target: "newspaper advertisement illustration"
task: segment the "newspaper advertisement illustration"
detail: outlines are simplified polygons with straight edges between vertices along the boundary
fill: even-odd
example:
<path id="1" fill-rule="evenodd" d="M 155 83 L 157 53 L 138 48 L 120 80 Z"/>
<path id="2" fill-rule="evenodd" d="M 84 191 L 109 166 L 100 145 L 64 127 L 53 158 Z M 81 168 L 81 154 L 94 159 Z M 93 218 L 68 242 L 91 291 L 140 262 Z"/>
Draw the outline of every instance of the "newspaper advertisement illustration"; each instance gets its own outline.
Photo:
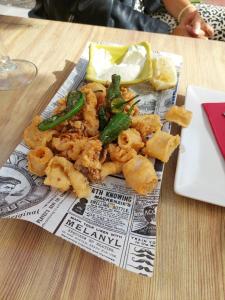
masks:
<path id="1" fill-rule="evenodd" d="M 163 173 L 163 164 L 156 159 L 154 163 L 158 178 L 158 184 L 155 190 L 147 196 L 140 196 L 127 187 L 122 176 L 109 176 L 101 183 L 90 184 L 92 191 L 89 198 L 78 198 L 70 191 L 64 193 L 43 184 L 44 178 L 32 174 L 28 171 L 26 154 L 29 150 L 22 141 L 0 170 L 0 218 L 15 218 L 29 221 L 97 256 L 105 260 L 130 271 L 146 276 L 153 276 L 156 241 L 156 221 L 157 207 L 160 195 L 161 180 Z M 142 114 L 156 113 L 160 115 L 163 125 L 163 130 L 170 131 L 170 124 L 163 119 L 164 114 L 176 100 L 177 87 L 163 92 L 153 92 L 148 84 L 140 84 L 132 87 L 135 93 L 140 95 L 139 109 Z M 49 104 L 43 113 L 44 117 L 49 116 L 59 99 L 66 95 L 71 89 L 75 89 L 83 84 L 88 60 L 88 46 L 76 66 Z M 182 62 L 181 57 L 174 54 L 160 53 L 153 54 L 170 56 L 176 64 L 178 76 Z"/>

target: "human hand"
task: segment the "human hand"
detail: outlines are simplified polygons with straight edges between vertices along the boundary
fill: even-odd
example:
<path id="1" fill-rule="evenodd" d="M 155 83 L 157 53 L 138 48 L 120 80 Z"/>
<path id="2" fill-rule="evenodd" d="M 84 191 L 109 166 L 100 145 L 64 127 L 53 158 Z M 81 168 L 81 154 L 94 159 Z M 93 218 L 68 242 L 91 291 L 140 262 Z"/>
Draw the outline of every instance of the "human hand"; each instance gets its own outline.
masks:
<path id="1" fill-rule="evenodd" d="M 197 10 L 188 11 L 184 14 L 183 15 L 180 21 L 180 23 L 178 27 L 184 27 L 190 36 L 198 38 L 202 38 L 206 39 L 213 36 L 214 34 L 213 28 L 203 20 L 201 16 L 198 12 Z"/>
<path id="2" fill-rule="evenodd" d="M 172 32 L 171 34 L 181 36 L 191 37 L 190 33 L 187 31 L 186 27 L 182 26 L 177 26 Z"/>
<path id="3" fill-rule="evenodd" d="M 178 25 L 172 32 L 171 34 L 181 36 L 191 37 L 195 37 L 203 39 L 208 39 L 208 37 L 206 36 L 204 31 L 200 29 L 198 36 L 194 35 L 188 30 L 187 26 Z"/>

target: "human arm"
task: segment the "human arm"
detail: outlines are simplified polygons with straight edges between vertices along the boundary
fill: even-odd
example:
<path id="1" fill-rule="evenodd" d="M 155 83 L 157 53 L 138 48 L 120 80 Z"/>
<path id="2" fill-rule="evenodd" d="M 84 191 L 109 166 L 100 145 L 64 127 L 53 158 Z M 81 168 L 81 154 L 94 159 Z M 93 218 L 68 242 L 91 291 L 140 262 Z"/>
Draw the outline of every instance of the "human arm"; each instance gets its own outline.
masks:
<path id="1" fill-rule="evenodd" d="M 179 15 L 179 14 L 182 10 L 183 9 L 189 5 L 191 5 L 186 9 L 184 13 L 187 14 L 191 12 L 196 11 L 196 8 L 192 5 L 189 4 L 191 4 L 189 0 L 179 0 L 175 1 L 167 0 L 163 0 L 164 5 L 166 9 L 173 17 L 177 19 Z"/>
<path id="2" fill-rule="evenodd" d="M 212 37 L 213 35 L 213 31 L 212 27 L 203 20 L 201 16 L 198 12 L 196 8 L 191 4 L 189 0 L 179 0 L 175 2 L 176 1 L 167 0 L 163 0 L 164 5 L 167 11 L 178 20 L 179 24 L 172 33 L 178 35 L 195 37 L 200 38 L 205 38 Z"/>

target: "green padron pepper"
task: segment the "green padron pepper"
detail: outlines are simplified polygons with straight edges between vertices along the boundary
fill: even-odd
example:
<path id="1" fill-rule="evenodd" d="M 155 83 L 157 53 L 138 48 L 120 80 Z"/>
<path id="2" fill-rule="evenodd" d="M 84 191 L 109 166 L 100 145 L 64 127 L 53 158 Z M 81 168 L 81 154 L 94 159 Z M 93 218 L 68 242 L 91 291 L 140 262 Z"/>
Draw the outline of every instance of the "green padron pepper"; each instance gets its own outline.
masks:
<path id="1" fill-rule="evenodd" d="M 140 95 L 137 95 L 130 99 L 131 100 L 125 101 L 122 97 L 114 98 L 111 102 L 111 111 L 112 113 L 116 113 L 124 111 L 125 105 L 126 105 L 133 100 L 139 96 Z"/>
<path id="2" fill-rule="evenodd" d="M 120 87 L 120 82 L 121 78 L 120 75 L 113 74 L 112 77 L 112 81 L 107 91 L 107 95 L 106 97 L 108 102 L 110 103 L 112 100 L 113 99 L 121 96 Z"/>
<path id="3" fill-rule="evenodd" d="M 101 133 L 100 135 L 100 139 L 103 145 L 104 145 L 108 144 L 117 139 L 120 133 L 121 132 L 129 128 L 132 122 L 130 115 L 135 105 L 141 100 L 139 100 L 132 105 L 127 113 L 123 112 L 120 112 L 116 114 L 112 117 L 107 125 Z"/>
<path id="4" fill-rule="evenodd" d="M 104 129 L 106 126 L 108 122 L 108 120 L 105 108 L 102 104 L 99 108 L 98 112 L 99 122 L 99 129 L 100 131 L 104 130 Z"/>
<path id="5" fill-rule="evenodd" d="M 84 94 L 79 91 L 73 91 L 68 94 L 67 99 L 67 106 L 65 110 L 58 114 L 54 115 L 49 118 L 42 121 L 38 126 L 39 130 L 44 131 L 51 129 L 71 118 L 75 115 L 81 110 L 85 103 L 85 98 Z"/>

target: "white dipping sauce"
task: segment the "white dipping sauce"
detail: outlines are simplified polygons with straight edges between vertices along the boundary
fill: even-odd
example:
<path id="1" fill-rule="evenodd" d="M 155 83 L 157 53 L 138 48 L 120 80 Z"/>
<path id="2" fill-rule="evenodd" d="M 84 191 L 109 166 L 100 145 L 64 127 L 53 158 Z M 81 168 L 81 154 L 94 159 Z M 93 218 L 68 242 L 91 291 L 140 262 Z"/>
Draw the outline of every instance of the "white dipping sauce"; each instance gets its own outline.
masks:
<path id="1" fill-rule="evenodd" d="M 93 59 L 93 66 L 96 72 L 96 79 L 107 81 L 111 81 L 111 77 L 114 73 L 121 76 L 121 81 L 131 81 L 136 79 L 139 75 L 144 65 L 146 60 L 147 54 L 145 47 L 140 45 L 136 45 L 128 48 L 127 52 L 120 63 L 121 64 L 112 64 L 111 61 L 112 58 L 110 52 L 103 49 L 94 48 Z"/>

